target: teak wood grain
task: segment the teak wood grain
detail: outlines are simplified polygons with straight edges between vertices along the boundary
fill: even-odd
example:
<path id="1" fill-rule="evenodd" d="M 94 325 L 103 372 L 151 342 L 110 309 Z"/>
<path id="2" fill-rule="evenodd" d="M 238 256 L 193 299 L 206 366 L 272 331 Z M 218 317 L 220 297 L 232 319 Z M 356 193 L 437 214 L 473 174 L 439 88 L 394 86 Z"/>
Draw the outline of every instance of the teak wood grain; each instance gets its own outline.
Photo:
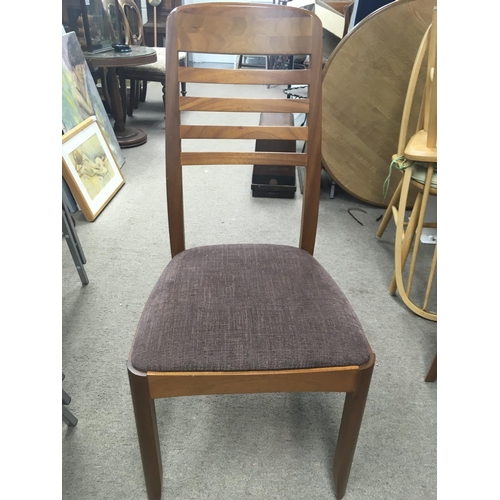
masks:
<path id="1" fill-rule="evenodd" d="M 245 152 L 241 153 L 235 152 L 213 152 L 208 153 L 194 152 L 181 153 L 181 159 L 184 166 L 195 165 L 250 165 L 254 164 L 259 165 L 266 165 L 305 166 L 307 170 L 308 159 L 308 155 L 304 153 L 252 152 Z"/>
<path id="2" fill-rule="evenodd" d="M 151 398 L 159 398 L 188 395 L 288 392 L 351 392 L 355 390 L 357 377 L 360 367 L 356 366 L 310 369 L 296 370 L 228 372 L 148 372 L 149 385 Z"/>
<path id="3" fill-rule="evenodd" d="M 181 67 L 179 69 L 179 81 L 185 82 L 202 83 L 208 83 L 258 85 L 304 85 L 308 84 L 310 75 L 307 70 L 283 70 L 239 69 L 236 71 L 232 69 L 220 69 Z"/>
<path id="4" fill-rule="evenodd" d="M 308 127 L 299 127 L 293 132 L 287 127 L 261 127 L 260 132 L 251 127 L 242 127 L 236 131 L 230 126 L 226 129 L 192 125 L 180 126 L 181 103 L 206 106 L 212 111 L 237 111 L 236 99 L 184 100 L 168 90 L 173 88 L 174 82 L 189 82 L 231 84 L 310 84 L 321 80 L 322 58 L 321 24 L 317 17 L 305 15 L 296 9 L 280 9 L 279 14 L 263 5 L 253 5 L 249 7 L 258 17 L 248 16 L 249 8 L 233 5 L 228 14 L 225 4 L 212 3 L 202 17 L 199 12 L 194 16 L 189 15 L 189 8 L 183 9 L 189 22 L 182 15 L 167 31 L 167 67 L 172 68 L 167 74 L 166 122 L 167 158 L 167 193 L 171 250 L 173 256 L 185 249 L 183 220 L 182 173 L 182 165 L 204 165 L 227 164 L 306 166 L 308 173 L 304 190 L 303 213 L 299 246 L 313 254 L 319 206 L 319 190 L 321 171 L 321 92 L 316 91 L 310 94 L 307 105 L 309 114 Z M 178 52 L 205 52 L 253 54 L 311 54 L 310 63 L 308 69 L 298 70 L 224 69 L 179 67 L 173 64 Z M 290 140 L 299 138 L 306 141 L 308 153 L 229 153 L 223 152 L 201 153 L 181 152 L 181 139 L 195 136 L 200 133 L 205 137 L 231 137 L 266 138 Z M 279 111 L 304 106 L 301 104 L 276 104 L 277 99 L 261 99 L 259 104 L 244 98 L 239 106 L 265 111 L 268 103 Z M 230 41 L 225 40 L 230 33 Z"/>
<path id="5" fill-rule="evenodd" d="M 289 113 L 308 113 L 309 109 L 309 99 L 278 99 L 276 98 L 263 100 L 254 98 L 219 98 L 195 97 L 188 96 L 179 98 L 179 109 L 182 111 L 211 111 L 234 112 L 256 112 L 260 113 L 264 112 Z"/>
<path id="6" fill-rule="evenodd" d="M 270 139 L 293 140 L 307 140 L 308 136 L 308 132 L 307 127 L 283 126 L 218 126 L 202 125 L 198 126 L 192 125 L 181 125 L 180 129 L 181 139 Z"/>
<path id="7" fill-rule="evenodd" d="M 299 247 L 313 255 L 318 218 L 321 177 L 321 109 L 322 29 L 319 17 L 307 10 L 271 4 L 207 3 L 182 6 L 172 11 L 167 20 L 166 66 L 170 68 L 166 75 L 166 111 L 165 126 L 166 148 L 166 181 L 169 234 L 172 258 L 185 250 L 184 210 L 182 168 L 189 165 L 253 165 L 306 166 L 306 177 L 303 198 Z M 300 369 L 232 372 L 142 372 L 135 369 L 129 359 L 128 370 L 148 496 L 149 500 L 160 500 L 162 490 L 162 469 L 154 401 L 159 398 L 211 394 L 327 391 L 344 392 L 346 396 L 333 467 L 334 486 L 339 500 L 344 496 L 358 436 L 375 360 L 375 356 L 369 347 L 370 357 L 368 362 L 360 366 L 313 367 Z M 236 54 L 311 54 L 310 64 L 306 70 L 263 70 L 182 68 L 177 65 L 178 52 Z M 223 84 L 309 84 L 309 99 L 299 102 L 288 99 L 265 99 L 197 97 L 180 97 L 178 89 L 180 81 Z M 240 112 L 307 113 L 307 127 L 283 125 L 235 126 L 235 115 L 228 119 L 227 125 L 180 124 L 183 110 L 203 115 L 203 111 Z M 217 152 L 211 151 L 183 152 L 183 139 L 200 138 L 223 140 L 235 139 L 273 139 L 272 143 L 300 139 L 305 141 L 306 153 L 257 151 Z"/>

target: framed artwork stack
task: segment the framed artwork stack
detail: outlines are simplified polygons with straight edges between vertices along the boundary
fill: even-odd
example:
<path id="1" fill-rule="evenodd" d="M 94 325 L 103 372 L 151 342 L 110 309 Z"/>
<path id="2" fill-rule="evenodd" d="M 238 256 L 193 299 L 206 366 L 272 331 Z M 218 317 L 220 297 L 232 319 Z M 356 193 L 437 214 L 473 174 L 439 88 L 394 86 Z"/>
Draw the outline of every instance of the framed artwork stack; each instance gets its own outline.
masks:
<path id="1" fill-rule="evenodd" d="M 102 100 L 75 32 L 71 32 L 62 35 L 62 130 L 65 134 L 91 116 L 95 116 L 120 167 L 124 164 L 125 160 Z"/>
<path id="2" fill-rule="evenodd" d="M 95 116 L 91 116 L 62 136 L 62 169 L 63 177 L 70 189 L 86 220 L 90 222 L 94 221 L 125 183 L 121 170 L 106 139 L 102 129 Z"/>

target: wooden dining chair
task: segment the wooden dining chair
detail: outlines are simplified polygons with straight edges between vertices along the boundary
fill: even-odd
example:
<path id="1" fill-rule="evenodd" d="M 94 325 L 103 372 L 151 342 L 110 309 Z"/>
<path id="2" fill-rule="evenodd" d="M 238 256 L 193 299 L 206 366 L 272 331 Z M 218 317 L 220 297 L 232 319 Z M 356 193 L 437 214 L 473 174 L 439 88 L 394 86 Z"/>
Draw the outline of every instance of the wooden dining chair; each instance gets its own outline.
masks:
<path id="1" fill-rule="evenodd" d="M 269 4 L 206 3 L 177 7 L 167 19 L 167 64 L 171 69 L 166 76 L 166 181 L 169 235 L 172 258 L 155 285 L 139 319 L 128 361 L 128 373 L 148 498 L 152 500 L 161 498 L 163 473 L 155 409 L 155 399 L 198 395 L 319 391 L 346 393 L 333 464 L 333 478 L 337 499 L 344 496 L 369 389 L 375 358 L 354 310 L 334 280 L 313 256 L 319 207 L 321 172 L 321 89 L 322 33 L 320 20 L 308 10 Z M 269 163 L 281 165 L 304 165 L 307 169 L 299 247 L 276 244 L 218 244 L 185 249 L 182 171 L 192 165 L 252 165 Z M 231 69 L 180 67 L 176 63 L 180 51 L 231 54 L 309 54 L 312 62 L 306 70 Z M 194 97 L 178 95 L 179 81 L 220 85 L 228 84 L 273 85 L 303 84 L 310 86 L 309 99 L 236 98 L 210 96 Z M 307 152 L 227 152 L 227 143 L 233 139 L 298 139 L 307 141 Z M 234 125 L 240 113 L 258 113 L 266 111 L 308 113 L 308 126 L 256 126 Z M 192 118 L 208 112 L 224 112 L 228 125 L 183 125 L 180 116 L 187 110 Z M 184 139 L 219 139 L 221 151 L 187 152 L 183 150 Z"/>
<path id="2" fill-rule="evenodd" d="M 428 267 L 429 271 L 423 300 L 419 301 L 410 296 L 417 266 L 421 236 L 424 227 L 437 228 L 437 223 L 425 223 L 425 217 L 429 196 L 437 196 L 437 7 L 433 12 L 432 23 L 425 33 L 418 50 L 410 77 L 401 123 L 397 153 L 392 157 L 392 165 L 404 173 L 390 201 L 375 236 L 381 237 L 392 218 L 396 225 L 395 248 L 395 269 L 389 291 L 393 296 L 397 290 L 404 303 L 415 313 L 429 320 L 437 321 L 437 312 L 429 310 L 429 299 L 434 283 L 437 266 L 437 242 L 434 248 L 433 257 Z M 424 91 L 415 133 L 407 140 L 410 116 L 414 103 L 415 90 L 424 67 Z M 417 195 L 407 223 L 405 219 L 410 189 L 417 189 Z M 411 254 L 410 268 L 405 272 L 405 266 Z"/>
<path id="3" fill-rule="evenodd" d="M 127 66 L 124 70 L 126 79 L 130 80 L 130 93 L 127 105 L 127 115 L 133 116 L 133 110 L 137 109 L 139 101 L 144 102 L 146 98 L 147 86 L 148 82 L 159 82 L 162 84 L 163 100 L 165 99 L 164 94 L 165 89 L 164 87 L 166 70 L 165 57 L 165 47 L 156 47 L 157 57 L 157 61 L 154 63 L 136 66 Z M 124 34 L 124 42 L 129 45 L 146 45 L 141 11 L 134 0 L 118 0 L 118 5 L 123 26 Z M 183 66 L 187 65 L 187 55 L 184 51 L 178 54 L 178 64 Z M 186 83 L 181 81 L 180 86 L 182 95 L 186 95 Z"/>

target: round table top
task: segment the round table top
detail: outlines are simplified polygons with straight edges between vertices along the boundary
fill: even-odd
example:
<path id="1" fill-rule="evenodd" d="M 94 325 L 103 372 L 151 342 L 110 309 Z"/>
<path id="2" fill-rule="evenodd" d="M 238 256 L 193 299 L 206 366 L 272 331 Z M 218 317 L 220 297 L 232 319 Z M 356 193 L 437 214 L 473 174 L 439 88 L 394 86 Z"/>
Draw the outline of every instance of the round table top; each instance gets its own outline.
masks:
<path id="1" fill-rule="evenodd" d="M 155 48 L 144 46 L 131 46 L 132 52 L 118 52 L 111 50 L 104 52 L 92 54 L 86 54 L 85 57 L 90 66 L 97 67 L 116 67 L 133 66 L 157 62 L 157 53 Z"/>
<path id="2" fill-rule="evenodd" d="M 387 206 L 401 176 L 393 173 L 387 198 L 383 197 L 383 184 L 388 175 L 392 156 L 397 150 L 403 107 L 410 75 L 418 48 L 425 31 L 431 23 L 433 8 L 437 0 L 398 0 L 378 10 L 363 20 L 343 38 L 330 57 L 323 73 L 322 96 L 323 107 L 322 152 L 323 166 L 339 186 L 358 199 L 377 206 Z M 409 130 L 413 133 L 419 109 L 412 113 Z M 414 103 L 419 104 L 423 89 L 423 84 L 417 90 Z"/>

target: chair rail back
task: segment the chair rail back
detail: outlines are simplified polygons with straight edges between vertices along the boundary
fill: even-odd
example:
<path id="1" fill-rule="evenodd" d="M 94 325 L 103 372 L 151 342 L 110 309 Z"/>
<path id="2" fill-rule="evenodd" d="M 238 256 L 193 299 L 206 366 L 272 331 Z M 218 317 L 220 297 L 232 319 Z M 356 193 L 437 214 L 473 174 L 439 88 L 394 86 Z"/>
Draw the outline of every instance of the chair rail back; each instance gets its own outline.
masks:
<path id="1" fill-rule="evenodd" d="M 425 72 L 425 79 L 423 96 L 416 128 L 415 135 L 421 132 L 425 132 L 425 147 L 431 149 L 436 148 L 437 144 L 437 8 L 435 7 L 433 11 L 432 22 L 426 31 L 423 37 L 417 53 L 410 77 L 402 115 L 397 153 L 398 157 L 404 154 L 408 144 L 408 129 L 416 88 L 425 59 L 427 58 L 427 62 Z"/>
<path id="2" fill-rule="evenodd" d="M 141 46 L 145 45 L 144 30 L 143 26 L 142 15 L 137 5 L 134 0 L 118 0 L 118 5 L 123 25 L 124 35 L 124 43 L 131 45 L 137 45 Z"/>
<path id="3" fill-rule="evenodd" d="M 272 4 L 210 3 L 181 6 L 173 10 L 167 19 L 166 68 L 166 153 L 167 201 L 171 252 L 173 257 L 185 249 L 182 183 L 182 165 L 269 165 L 306 166 L 306 172 L 299 247 L 313 254 L 319 206 L 321 171 L 321 80 L 322 58 L 322 27 L 319 18 L 308 10 Z M 231 69 L 178 67 L 178 52 L 242 55 L 266 54 L 271 55 L 310 55 L 309 68 L 299 70 Z M 299 84 L 308 85 L 308 99 L 270 99 L 179 96 L 179 82 L 209 83 L 216 84 L 277 85 Z M 181 111 L 262 112 L 307 113 L 307 126 L 244 126 L 231 124 L 214 126 L 181 124 Z M 306 153 L 261 152 L 182 152 L 182 139 L 241 139 L 306 140 Z"/>

